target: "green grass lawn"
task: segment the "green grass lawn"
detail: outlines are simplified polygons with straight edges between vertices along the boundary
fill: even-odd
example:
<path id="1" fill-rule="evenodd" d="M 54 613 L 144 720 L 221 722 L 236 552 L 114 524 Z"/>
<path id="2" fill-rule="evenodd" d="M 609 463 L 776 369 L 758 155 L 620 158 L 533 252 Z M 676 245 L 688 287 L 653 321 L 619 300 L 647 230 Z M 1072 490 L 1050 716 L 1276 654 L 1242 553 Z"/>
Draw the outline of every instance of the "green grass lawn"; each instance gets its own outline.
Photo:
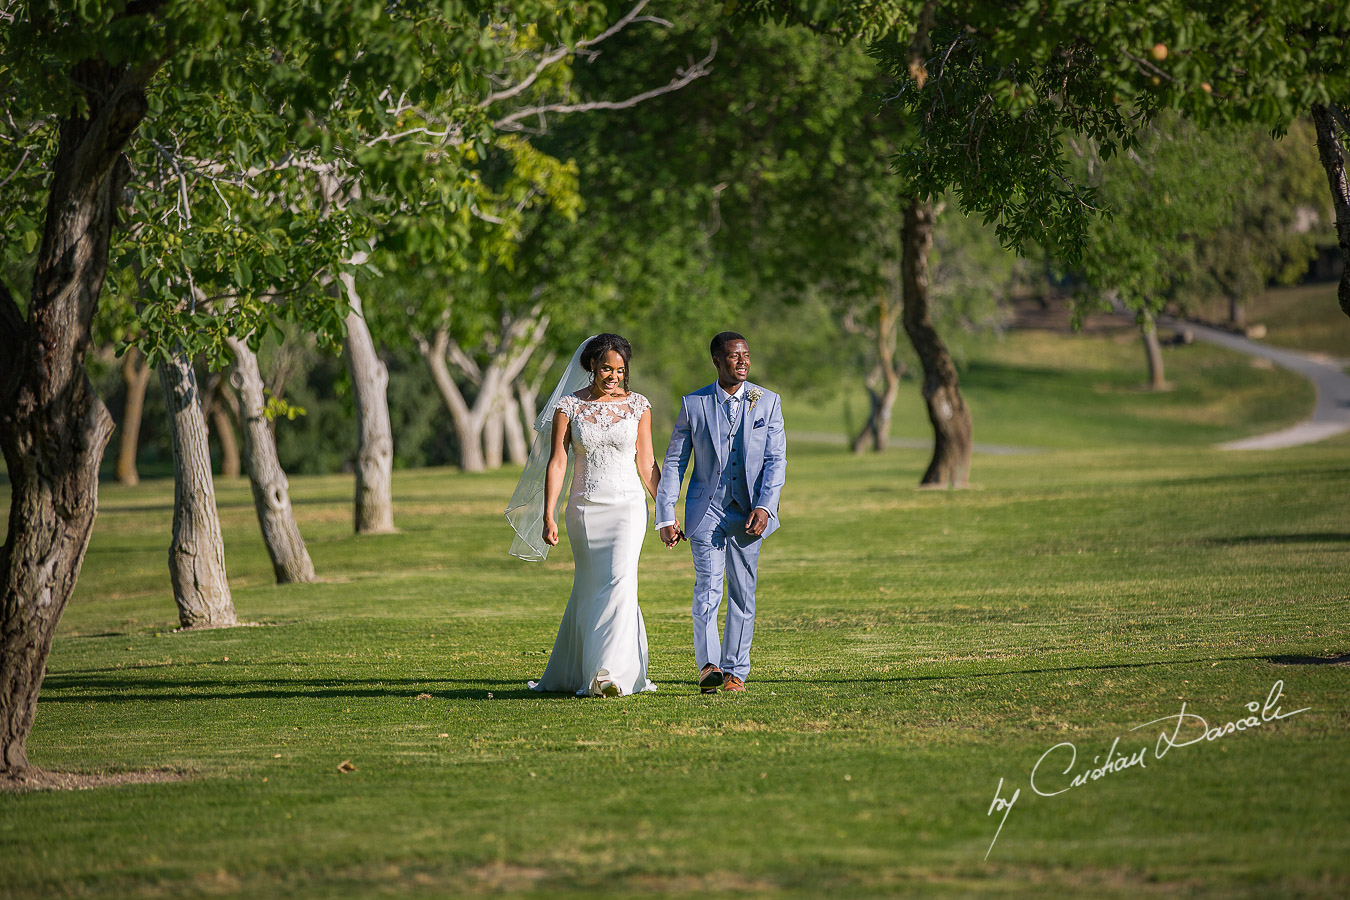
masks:
<path id="1" fill-rule="evenodd" d="M 692 685 L 689 557 L 648 538 L 640 578 L 658 693 L 609 701 L 533 695 L 523 683 L 542 672 L 572 578 L 566 541 L 543 566 L 510 559 L 502 511 L 516 475 L 423 470 L 395 474 L 398 535 L 352 537 L 349 476 L 293 478 L 295 505 L 323 584 L 274 587 L 245 483 L 218 486 L 236 608 L 257 627 L 178 634 L 165 570 L 173 485 L 107 486 L 83 575 L 55 642 L 28 752 L 37 766 L 82 772 L 174 767 L 189 777 L 170 783 L 0 795 L 0 893 L 7 897 L 346 897 L 480 894 L 894 894 L 1343 896 L 1350 887 L 1350 665 L 1325 662 L 1350 653 L 1347 509 L 1350 437 L 1284 452 L 1222 453 L 1209 442 L 1286 424 L 1311 397 L 1299 383 L 1202 352 L 1173 363 L 1174 393 L 1133 394 L 1138 348 L 1066 346 L 1048 356 L 1014 339 L 969 367 L 978 440 L 1053 448 L 1035 455 L 977 456 L 970 491 L 914 491 L 928 454 L 916 449 L 858 458 L 823 443 L 793 443 L 780 531 L 765 545 L 749 693 L 701 697 Z M 1265 700 L 1278 679 L 1289 718 L 1154 757 L 1159 726 L 1132 727 L 1186 710 L 1220 726 Z M 1147 747 L 1146 768 L 1129 768 L 1052 797 L 1032 793 L 1029 775 L 1045 751 L 1070 741 L 1078 764 L 1040 767 L 1043 790 L 1087 769 L 1118 739 L 1126 754 Z M 1002 778 L 1001 796 L 1021 792 L 990 851 L 1001 814 L 988 815 Z"/>
<path id="2" fill-rule="evenodd" d="M 1201 446 L 1291 425 L 1311 415 L 1316 398 L 1312 386 L 1299 375 L 1253 363 L 1248 357 L 1206 344 L 1164 348 L 1165 372 L 1174 389 L 1157 393 L 1144 390 L 1146 375 L 1143 348 L 1136 331 L 1127 328 L 1113 335 L 1065 335 L 1047 331 L 1017 331 L 983 341 L 960 371 L 961 389 L 971 411 L 976 443 L 1033 448 L 1082 449 L 1133 446 Z M 836 434 L 840 447 L 860 429 L 870 407 L 861 382 L 849 384 L 833 399 L 785 397 L 784 406 L 788 430 L 820 437 Z M 904 380 L 893 414 L 891 435 L 909 440 L 932 439 L 918 379 Z M 772 385 L 772 373 L 767 373 L 765 383 Z"/>

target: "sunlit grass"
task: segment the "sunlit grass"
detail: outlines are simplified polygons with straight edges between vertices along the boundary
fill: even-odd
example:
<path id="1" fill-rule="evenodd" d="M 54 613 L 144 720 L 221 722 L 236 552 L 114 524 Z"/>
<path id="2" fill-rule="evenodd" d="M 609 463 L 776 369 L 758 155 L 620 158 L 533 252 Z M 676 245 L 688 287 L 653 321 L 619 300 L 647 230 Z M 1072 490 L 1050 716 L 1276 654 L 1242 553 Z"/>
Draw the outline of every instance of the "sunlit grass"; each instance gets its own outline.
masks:
<path id="1" fill-rule="evenodd" d="M 502 894 L 967 894 L 1134 896 L 1151 893 L 1342 896 L 1350 886 L 1350 806 L 1345 802 L 1350 665 L 1318 663 L 1350 654 L 1347 509 L 1350 438 L 1282 452 L 1224 453 L 1207 442 L 1283 423 L 1272 396 L 1303 396 L 1276 374 L 1254 370 L 1227 409 L 1216 386 L 1238 375 L 1231 358 L 1183 351 L 1201 373 L 1188 388 L 1185 362 L 1172 366 L 1179 387 L 1161 403 L 1128 393 L 1136 347 L 1072 350 L 1033 371 L 1026 346 L 1011 342 L 972 363 L 971 398 L 991 440 L 1042 447 L 1086 446 L 1018 456 L 977 456 L 970 491 L 916 491 L 925 449 L 856 457 L 828 444 L 793 442 L 780 530 L 764 548 L 750 692 L 702 698 L 692 684 L 689 554 L 646 541 L 640 587 L 658 693 L 615 701 L 535 696 L 523 683 L 542 672 L 572 578 L 566 541 L 543 566 L 510 559 L 503 510 L 516 472 L 471 476 L 443 469 L 395 473 L 397 535 L 352 537 L 350 476 L 292 478 L 295 505 L 322 583 L 275 587 L 244 482 L 217 485 L 229 568 L 239 617 L 260 627 L 178 634 L 166 571 L 172 484 L 103 487 L 98 525 L 75 597 L 60 626 L 29 747 L 33 763 L 57 771 L 183 770 L 186 781 L 0 797 L 0 884 L 6 897 L 343 897 Z M 1294 718 L 1171 753 L 1054 798 L 1032 794 L 1028 775 L 1043 752 L 1068 740 L 1085 765 L 1112 745 L 1143 746 L 1134 726 L 1188 708 L 1218 725 L 1265 698 L 1278 678 Z M 999 783 L 1022 792 L 991 852 L 997 818 L 987 814 Z M 1160 413 L 1192 406 L 1199 421 Z"/>
<path id="2" fill-rule="evenodd" d="M 1044 331 L 1017 331 L 1000 338 L 987 338 L 961 369 L 961 389 L 971 411 L 976 443 L 1018 447 L 1080 449 L 1133 445 L 1203 445 L 1288 426 L 1310 415 L 1315 399 L 1312 387 L 1301 376 L 1254 363 L 1244 355 L 1201 344 L 1165 348 L 1166 375 L 1173 388 L 1162 392 L 1147 391 L 1143 349 L 1136 332 L 1127 329 L 1115 335 L 1067 335 Z M 840 446 L 861 427 L 869 407 L 862 383 L 846 386 L 832 402 L 786 398 L 785 413 L 788 430 L 823 437 L 836 436 Z M 893 415 L 891 435 L 912 441 L 932 438 L 918 379 L 904 380 Z"/>

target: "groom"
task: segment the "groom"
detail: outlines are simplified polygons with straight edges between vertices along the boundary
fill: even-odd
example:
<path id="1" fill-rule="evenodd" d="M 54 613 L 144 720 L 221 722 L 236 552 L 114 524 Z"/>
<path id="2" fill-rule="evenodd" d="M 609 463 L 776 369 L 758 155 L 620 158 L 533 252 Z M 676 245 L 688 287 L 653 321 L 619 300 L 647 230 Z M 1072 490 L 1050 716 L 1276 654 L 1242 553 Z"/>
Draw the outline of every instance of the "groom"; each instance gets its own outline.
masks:
<path id="1" fill-rule="evenodd" d="M 729 691 L 744 691 L 754 622 L 756 571 L 762 540 L 777 529 L 779 496 L 785 480 L 786 446 L 779 396 L 747 381 L 751 356 L 746 338 L 733 332 L 719 333 L 709 347 L 718 376 L 716 383 L 684 396 L 664 461 L 656 503 L 662 541 L 671 549 L 686 535 L 691 545 L 696 575 L 692 607 L 696 661 L 701 692 L 711 694 L 720 686 Z M 685 504 L 685 532 L 680 531 L 674 507 L 692 450 L 695 461 Z M 725 636 L 719 641 L 717 620 L 725 576 L 729 597 Z"/>

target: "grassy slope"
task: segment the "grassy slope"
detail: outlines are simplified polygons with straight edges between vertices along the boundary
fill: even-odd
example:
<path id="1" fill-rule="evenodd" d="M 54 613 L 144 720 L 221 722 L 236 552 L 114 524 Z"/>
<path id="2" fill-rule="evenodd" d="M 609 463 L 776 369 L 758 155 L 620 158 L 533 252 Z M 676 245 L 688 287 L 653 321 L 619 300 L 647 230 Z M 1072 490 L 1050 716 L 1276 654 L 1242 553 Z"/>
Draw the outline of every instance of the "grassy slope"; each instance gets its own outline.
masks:
<path id="1" fill-rule="evenodd" d="M 1075 423 L 1091 422 L 1089 449 L 978 459 L 970 492 L 914 492 L 924 451 L 856 459 L 826 445 L 794 444 L 783 529 L 765 549 L 751 693 L 703 699 L 692 691 L 687 604 L 692 578 L 687 559 L 648 539 L 641 583 L 658 693 L 617 702 L 531 695 L 522 682 L 542 671 L 572 576 L 566 545 L 543 567 L 507 559 L 500 512 L 515 475 L 468 476 L 433 469 L 397 475 L 399 536 L 350 537 L 348 477 L 295 479 L 295 500 L 323 585 L 273 587 L 244 484 L 222 485 L 219 497 L 239 614 L 267 627 L 175 635 L 163 569 L 172 485 L 103 489 L 101 517 L 77 594 L 60 627 L 29 753 L 51 769 L 110 770 L 169 765 L 192 770 L 192 781 L 82 792 L 0 796 L 0 883 L 8 896 L 356 896 L 579 889 L 592 893 L 757 891 L 1089 893 L 1116 897 L 1161 892 L 1344 894 L 1350 879 L 1345 747 L 1350 721 L 1345 665 L 1288 664 L 1287 657 L 1325 657 L 1350 651 L 1345 577 L 1347 438 L 1283 453 L 1220 454 L 1202 444 L 1244 429 L 1234 421 L 1194 424 L 1153 410 L 1112 425 L 1099 406 L 1151 398 L 1085 389 L 1075 409 L 1072 384 L 1125 383 L 1134 373 L 1106 365 L 1088 380 L 1074 366 L 1052 361 L 1000 410 L 995 391 L 984 392 L 990 431 L 1001 414 L 1007 443 L 1039 444 Z M 1312 711 L 1253 732 L 1187 748 L 1055 798 L 1033 796 L 1026 779 L 1038 756 L 1060 741 L 1074 741 L 1085 764 L 1118 737 L 1132 750 L 1144 744 L 1129 728 L 1187 706 L 1217 724 L 1264 697 L 1283 678 L 1287 709 Z M 1257 385 L 1227 392 L 1252 429 L 1283 424 L 1280 403 L 1261 397 L 1285 383 L 1285 411 L 1304 401 L 1300 387 L 1264 372 Z M 986 813 L 1000 779 L 1023 792 L 987 862 L 982 860 L 998 822 Z M 1179 396 L 1204 396 L 1232 374 L 1174 369 Z M 1143 442 L 1157 428 L 1172 448 Z"/>
<path id="2" fill-rule="evenodd" d="M 1165 349 L 1166 372 L 1175 389 L 1157 394 L 1144 390 L 1144 356 L 1137 334 L 1127 330 L 1114 336 L 1066 336 L 1044 331 L 1014 332 L 1003 338 L 990 340 L 962 367 L 961 386 L 972 414 L 977 443 L 1043 448 L 1082 449 L 1135 445 L 1201 446 L 1295 423 L 1311 414 L 1315 399 L 1311 385 L 1295 374 L 1256 366 L 1246 357 L 1204 344 Z M 860 384 L 847 386 L 840 397 L 829 402 L 788 398 L 784 404 L 789 431 L 841 435 L 856 433 L 868 410 L 866 393 Z M 918 381 L 904 381 L 894 410 L 892 434 L 900 438 L 932 439 Z M 766 374 L 765 383 L 772 384 L 772 373 Z"/>

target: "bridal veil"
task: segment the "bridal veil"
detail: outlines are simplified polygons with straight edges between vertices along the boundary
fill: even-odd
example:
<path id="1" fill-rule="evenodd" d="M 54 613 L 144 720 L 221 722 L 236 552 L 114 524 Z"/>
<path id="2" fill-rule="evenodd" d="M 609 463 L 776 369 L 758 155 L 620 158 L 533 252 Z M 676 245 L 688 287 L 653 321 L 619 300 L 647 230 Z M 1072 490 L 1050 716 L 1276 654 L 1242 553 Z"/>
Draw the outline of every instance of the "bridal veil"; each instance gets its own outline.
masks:
<path id="1" fill-rule="evenodd" d="M 504 515 L 516 533 L 509 554 L 528 561 L 541 561 L 547 558 L 550 547 L 543 539 L 545 477 L 552 446 L 552 422 L 560 399 L 591 383 L 591 374 L 581 365 L 581 355 L 594 336 L 590 336 L 578 346 L 556 387 L 544 405 L 534 425 L 536 434 L 526 465 Z M 567 473 L 558 500 L 565 501 L 572 465 L 572 455 L 569 448 Z"/>

